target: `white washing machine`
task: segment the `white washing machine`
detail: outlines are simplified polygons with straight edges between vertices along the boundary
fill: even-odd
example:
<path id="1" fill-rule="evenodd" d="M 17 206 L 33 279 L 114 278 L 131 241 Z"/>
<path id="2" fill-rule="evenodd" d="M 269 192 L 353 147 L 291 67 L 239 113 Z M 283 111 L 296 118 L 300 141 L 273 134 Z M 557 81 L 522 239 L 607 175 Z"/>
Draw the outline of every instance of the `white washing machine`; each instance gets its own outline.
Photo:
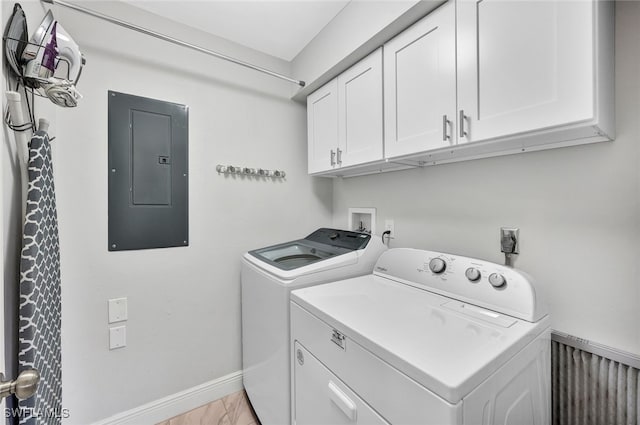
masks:
<path id="1" fill-rule="evenodd" d="M 550 320 L 539 291 L 528 276 L 518 270 L 480 260 L 429 251 L 399 248 L 389 250 L 380 256 L 372 274 L 315 287 L 296 290 L 291 294 L 292 372 L 292 423 L 299 425 L 316 424 L 392 424 L 457 425 L 463 424 L 546 425 L 550 423 Z"/>
<path id="2" fill-rule="evenodd" d="M 242 261 L 242 317 L 243 383 L 253 407 L 263 425 L 290 425 L 290 365 L 289 298 L 291 290 L 371 273 L 378 257 L 387 249 L 379 237 L 357 232 L 323 228 L 302 239 L 252 251 L 245 254 Z"/>

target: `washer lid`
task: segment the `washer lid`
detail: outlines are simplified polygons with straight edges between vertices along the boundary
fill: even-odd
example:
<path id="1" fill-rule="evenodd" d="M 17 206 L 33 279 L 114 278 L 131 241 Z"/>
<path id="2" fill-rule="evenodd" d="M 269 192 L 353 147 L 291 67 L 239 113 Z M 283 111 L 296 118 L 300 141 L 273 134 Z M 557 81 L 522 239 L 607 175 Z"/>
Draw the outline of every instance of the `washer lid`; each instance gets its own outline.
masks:
<path id="1" fill-rule="evenodd" d="M 290 270 L 299 268 L 338 255 L 351 251 L 336 249 L 329 246 L 324 246 L 303 240 L 299 240 L 251 251 L 248 253 L 282 270 Z"/>
<path id="2" fill-rule="evenodd" d="M 327 284 L 296 290 L 291 293 L 291 301 L 298 304 L 396 368 L 448 401 L 455 404 L 494 372 L 505 362 L 548 327 L 547 316 L 535 324 L 426 291 L 376 275 L 368 275 Z"/>

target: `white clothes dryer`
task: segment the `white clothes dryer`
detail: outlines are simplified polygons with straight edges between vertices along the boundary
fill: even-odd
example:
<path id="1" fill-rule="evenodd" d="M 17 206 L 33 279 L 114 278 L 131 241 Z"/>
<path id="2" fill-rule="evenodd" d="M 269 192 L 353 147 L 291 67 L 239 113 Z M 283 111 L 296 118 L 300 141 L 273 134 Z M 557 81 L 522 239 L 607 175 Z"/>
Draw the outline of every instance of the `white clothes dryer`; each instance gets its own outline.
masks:
<path id="1" fill-rule="evenodd" d="M 380 238 L 364 233 L 333 229 L 321 228 L 305 238 L 248 252 L 242 258 L 242 327 L 243 383 L 254 410 L 263 425 L 290 425 L 290 365 L 289 298 L 291 290 L 371 273 L 379 255 L 387 249 Z"/>
<path id="2" fill-rule="evenodd" d="M 379 259 L 372 274 L 315 287 L 296 290 L 291 293 L 292 373 L 292 423 L 298 425 L 321 424 L 394 424 L 457 425 L 464 424 L 547 425 L 550 421 L 550 320 L 539 290 L 525 273 L 509 267 L 454 255 L 411 249 L 399 248 L 386 251 Z"/>

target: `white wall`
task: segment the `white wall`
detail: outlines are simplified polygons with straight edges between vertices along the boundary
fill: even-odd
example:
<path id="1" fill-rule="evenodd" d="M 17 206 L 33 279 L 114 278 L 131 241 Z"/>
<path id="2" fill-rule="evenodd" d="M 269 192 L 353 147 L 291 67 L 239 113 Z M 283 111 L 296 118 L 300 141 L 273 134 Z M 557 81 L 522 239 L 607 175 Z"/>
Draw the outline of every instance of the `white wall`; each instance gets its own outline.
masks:
<path id="1" fill-rule="evenodd" d="M 613 142 L 443 165 L 421 169 L 339 180 L 334 182 L 334 225 L 346 226 L 348 207 L 377 207 L 377 228 L 383 228 L 385 218 L 395 219 L 396 238 L 390 244 L 395 247 L 413 247 L 444 251 L 500 262 L 504 260 L 499 250 L 499 226 L 516 226 L 520 228 L 521 252 L 515 265 L 532 274 L 547 293 L 555 329 L 640 355 L 640 287 L 638 278 L 640 259 L 640 61 L 636 49 L 640 42 L 640 2 L 619 2 L 617 6 L 616 63 L 616 87 L 617 139 Z"/>
<path id="2" fill-rule="evenodd" d="M 55 7 L 54 14 L 83 49 L 88 61 L 78 87 L 84 96 L 78 108 L 56 111 L 54 161 L 61 245 L 63 299 L 63 356 L 64 406 L 72 414 L 68 424 L 86 424 L 241 369 L 240 292 L 239 267 L 241 254 L 246 250 L 300 237 L 320 226 L 331 224 L 332 182 L 306 176 L 306 117 L 304 107 L 288 99 L 292 89 L 288 83 L 123 29 L 76 12 Z M 190 247 L 120 252 L 107 252 L 107 89 L 189 105 Z M 290 64 L 117 3 L 87 2 L 83 5 L 284 73 L 290 73 Z M 127 348 L 108 351 L 107 299 L 128 296 Z M 288 177 L 282 181 L 259 181 L 220 176 L 214 171 L 217 163 L 284 169 Z M 23 1 L 27 14 L 42 13 L 40 3 Z"/>

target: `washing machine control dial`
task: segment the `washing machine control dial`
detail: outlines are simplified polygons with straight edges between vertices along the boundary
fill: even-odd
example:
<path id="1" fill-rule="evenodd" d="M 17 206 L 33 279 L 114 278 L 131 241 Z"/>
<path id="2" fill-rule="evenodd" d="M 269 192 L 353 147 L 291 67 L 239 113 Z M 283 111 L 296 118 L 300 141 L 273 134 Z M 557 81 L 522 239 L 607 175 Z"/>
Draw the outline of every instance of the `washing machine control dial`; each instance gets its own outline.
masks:
<path id="1" fill-rule="evenodd" d="M 477 268 L 471 267 L 466 270 L 465 274 L 468 280 L 472 282 L 477 282 L 481 277 L 481 273 Z"/>
<path id="2" fill-rule="evenodd" d="M 432 272 L 436 274 L 440 274 L 444 272 L 446 269 L 446 262 L 441 258 L 437 257 L 430 260 L 429 264 L 429 268 Z"/>
<path id="3" fill-rule="evenodd" d="M 496 288 L 498 288 L 502 287 L 506 284 L 506 280 L 503 275 L 497 273 L 493 273 L 489 276 L 489 280 L 490 284 Z"/>

